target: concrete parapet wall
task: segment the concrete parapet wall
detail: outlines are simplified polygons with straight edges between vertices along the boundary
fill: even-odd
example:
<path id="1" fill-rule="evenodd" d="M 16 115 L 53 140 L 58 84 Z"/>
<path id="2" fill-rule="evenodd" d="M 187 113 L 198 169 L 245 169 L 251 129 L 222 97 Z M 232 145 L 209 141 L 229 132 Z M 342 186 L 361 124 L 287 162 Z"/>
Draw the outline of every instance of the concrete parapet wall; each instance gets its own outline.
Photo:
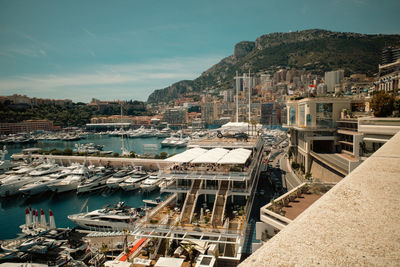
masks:
<path id="1" fill-rule="evenodd" d="M 344 176 L 322 163 L 312 158 L 310 172 L 312 175 L 313 179 L 318 179 L 319 181 L 332 183 L 336 183 L 342 180 Z"/>
<path id="2" fill-rule="evenodd" d="M 240 266 L 359 266 L 365 265 L 374 266 L 398 266 L 400 261 L 400 199 L 398 193 L 400 189 L 400 133 L 398 133 L 374 154 L 348 175 L 280 232 L 244 261 Z"/>

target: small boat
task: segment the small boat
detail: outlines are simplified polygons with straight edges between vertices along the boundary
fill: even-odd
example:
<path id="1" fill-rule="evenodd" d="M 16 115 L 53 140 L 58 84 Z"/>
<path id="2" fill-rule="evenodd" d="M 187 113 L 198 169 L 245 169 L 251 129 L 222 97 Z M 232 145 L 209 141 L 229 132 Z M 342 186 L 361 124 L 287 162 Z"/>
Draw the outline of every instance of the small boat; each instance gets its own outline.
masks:
<path id="1" fill-rule="evenodd" d="M 158 197 L 154 200 L 148 199 L 143 200 L 144 203 L 151 205 L 157 205 L 162 202 L 160 197 Z"/>

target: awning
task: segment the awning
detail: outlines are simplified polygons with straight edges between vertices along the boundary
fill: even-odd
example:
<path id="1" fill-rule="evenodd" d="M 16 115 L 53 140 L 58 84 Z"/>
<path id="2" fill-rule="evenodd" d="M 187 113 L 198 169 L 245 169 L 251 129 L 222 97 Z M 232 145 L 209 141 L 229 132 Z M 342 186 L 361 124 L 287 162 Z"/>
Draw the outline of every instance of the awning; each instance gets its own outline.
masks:
<path id="1" fill-rule="evenodd" d="M 215 149 L 208 150 L 206 153 L 202 154 L 196 158 L 191 161 L 193 163 L 217 163 L 223 156 L 229 152 L 229 150 L 221 148 L 213 148 Z"/>
<path id="2" fill-rule="evenodd" d="M 218 161 L 218 164 L 244 164 L 250 156 L 252 151 L 247 149 L 239 148 L 240 149 L 235 149 L 230 151 L 225 155 Z"/>
<path id="3" fill-rule="evenodd" d="M 165 159 L 165 161 L 179 163 L 185 163 L 189 162 L 194 159 L 203 154 L 207 152 L 207 150 L 202 148 L 192 148 L 181 153 L 173 156 L 169 158 Z"/>

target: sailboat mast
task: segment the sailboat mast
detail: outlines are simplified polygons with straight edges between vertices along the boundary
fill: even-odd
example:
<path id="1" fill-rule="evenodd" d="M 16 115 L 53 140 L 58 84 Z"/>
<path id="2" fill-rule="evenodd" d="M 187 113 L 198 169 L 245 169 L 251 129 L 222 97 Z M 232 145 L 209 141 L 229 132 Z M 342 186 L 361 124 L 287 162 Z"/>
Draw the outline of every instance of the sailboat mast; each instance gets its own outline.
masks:
<path id="1" fill-rule="evenodd" d="M 125 149 L 123 134 L 122 128 L 123 130 L 122 123 L 122 102 L 120 102 L 120 114 L 121 130 L 121 151 L 122 155 L 124 155 Z"/>
<path id="2" fill-rule="evenodd" d="M 249 90 L 249 108 L 248 106 L 249 111 L 248 118 L 250 124 L 251 121 L 251 89 L 252 85 L 251 78 L 250 68 L 249 70 L 249 80 L 248 84 Z"/>
<path id="3" fill-rule="evenodd" d="M 238 90 L 240 85 L 240 81 L 238 75 L 238 71 L 236 71 L 236 122 L 238 122 L 238 106 L 239 108 L 238 101 L 239 101 L 238 96 Z"/>

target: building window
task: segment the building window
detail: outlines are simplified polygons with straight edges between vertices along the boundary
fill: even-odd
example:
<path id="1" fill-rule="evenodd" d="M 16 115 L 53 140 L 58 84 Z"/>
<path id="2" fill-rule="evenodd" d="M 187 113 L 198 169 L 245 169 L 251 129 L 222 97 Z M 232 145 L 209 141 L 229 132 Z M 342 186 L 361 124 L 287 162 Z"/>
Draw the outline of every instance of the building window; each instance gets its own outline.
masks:
<path id="1" fill-rule="evenodd" d="M 310 127 L 311 127 L 311 120 L 312 122 L 311 114 L 307 114 L 306 117 L 306 125 Z"/>
<path id="2" fill-rule="evenodd" d="M 328 127 L 333 127 L 333 104 L 331 103 L 317 103 L 316 106 L 316 126 L 319 127 L 325 127 L 330 128 Z"/>
<path id="3" fill-rule="evenodd" d="M 290 125 L 295 125 L 296 123 L 296 111 L 294 107 L 290 107 L 289 112 L 289 119 Z"/>
<path id="4" fill-rule="evenodd" d="M 301 126 L 305 126 L 305 105 L 300 105 L 299 108 L 299 125 Z"/>

